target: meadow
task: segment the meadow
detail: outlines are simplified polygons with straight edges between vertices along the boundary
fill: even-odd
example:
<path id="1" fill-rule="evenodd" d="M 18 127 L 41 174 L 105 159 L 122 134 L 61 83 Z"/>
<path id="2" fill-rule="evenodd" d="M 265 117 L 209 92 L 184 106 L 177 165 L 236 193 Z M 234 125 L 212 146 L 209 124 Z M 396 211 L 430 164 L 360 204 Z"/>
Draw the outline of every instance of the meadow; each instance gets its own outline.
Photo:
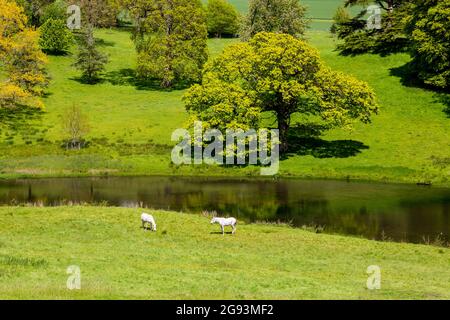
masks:
<path id="1" fill-rule="evenodd" d="M 239 223 L 236 235 L 221 235 L 218 225 L 210 225 L 208 217 L 173 212 L 151 211 L 158 223 L 158 233 L 151 233 L 140 228 L 140 210 L 123 208 L 89 207 L 29 208 L 25 207 L 0 207 L 0 299 L 271 299 L 450 299 L 450 284 L 442 279 L 450 279 L 450 250 L 431 246 L 371 241 L 357 238 L 318 234 L 305 230 L 291 228 L 285 225 L 245 224 Z M 367 268 L 372 265 L 381 267 L 381 290 L 367 290 Z M 79 266 L 81 273 L 81 290 L 67 290 L 66 283 L 69 276 L 65 270 L 72 265 Z"/>
<path id="2" fill-rule="evenodd" d="M 40 113 L 25 111 L 5 118 L 0 129 L 0 178 L 58 176 L 117 175 L 197 175 L 246 176 L 259 175 L 259 169 L 254 167 L 228 168 L 203 166 L 197 167 L 176 167 L 171 164 L 170 153 L 173 143 L 170 139 L 173 130 L 185 125 L 187 116 L 182 100 L 184 90 L 161 90 L 156 84 L 139 82 L 135 77 L 135 54 L 134 47 L 128 30 L 103 29 L 96 32 L 102 50 L 109 55 L 110 62 L 101 82 L 95 85 L 82 84 L 78 72 L 71 66 L 73 59 L 72 55 L 60 56 L 50 56 L 49 71 L 52 80 L 45 99 L 46 109 Z M 353 57 L 341 56 L 334 50 L 336 42 L 327 32 L 311 31 L 307 34 L 308 41 L 320 51 L 322 57 L 328 65 L 366 81 L 375 89 L 381 110 L 370 125 L 357 124 L 353 131 L 338 129 L 326 132 L 317 137 L 301 137 L 293 142 L 297 146 L 280 165 L 280 175 L 288 177 L 352 179 L 410 183 L 427 182 L 446 186 L 450 185 L 449 118 L 449 96 L 408 85 L 402 75 L 402 66 L 410 60 L 408 54 L 397 54 L 384 57 L 369 54 Z M 67 108 L 74 105 L 80 106 L 92 125 L 88 138 L 91 146 L 80 151 L 67 151 L 62 146 L 62 118 Z M 209 39 L 210 56 L 218 55 L 224 47 L 240 40 L 236 39 Z"/>
<path id="3" fill-rule="evenodd" d="M 446 244 L 426 245 L 369 240 L 356 237 L 325 234 L 318 227 L 294 228 L 286 224 L 246 223 L 239 221 L 237 235 L 221 235 L 219 226 L 209 224 L 209 217 L 198 214 L 149 210 L 158 222 L 158 233 L 145 232 L 140 226 L 139 217 L 143 209 L 99 206 L 19 207 L 0 205 L 0 299 L 450 299 L 450 275 L 450 250 Z M 0 179 L 79 176 L 193 176 L 260 177 L 260 167 L 176 166 L 171 163 L 171 132 L 186 125 L 188 118 L 182 99 L 187 87 L 163 91 L 156 82 L 139 80 L 136 76 L 136 54 L 129 27 L 95 30 L 99 50 L 108 54 L 109 61 L 99 83 L 89 85 L 80 80 L 80 74 L 72 65 L 76 48 L 66 55 L 50 55 L 48 69 L 51 81 L 44 98 L 45 110 L 36 111 L 17 109 L 14 113 L 0 110 Z M 375 91 L 380 109 L 370 125 L 356 124 L 353 130 L 336 129 L 314 133 L 303 130 L 292 130 L 289 153 L 281 159 L 279 176 L 290 178 L 360 180 L 444 186 L 450 188 L 450 95 L 420 87 L 408 80 L 404 66 L 410 61 L 409 54 L 341 56 L 335 49 L 337 41 L 328 31 L 332 16 L 343 0 L 304 0 L 312 24 L 304 39 L 320 51 L 322 59 L 332 68 L 366 81 Z M 80 150 L 65 150 L 63 126 L 66 109 L 78 105 L 89 120 L 88 146 Z M 373 265 L 382 267 L 381 290 L 367 290 L 367 268 Z M 80 266 L 82 290 L 67 290 L 67 270 L 70 265 Z M 212 59 L 239 39 L 208 39 L 209 54 Z M 247 10 L 247 0 L 230 0 L 242 14 Z M 305 117 L 296 114 L 293 125 L 305 123 Z M 385 202 L 376 192 L 370 195 L 379 203 Z M 274 125 L 269 115 L 263 125 Z M 403 202 L 396 193 L 393 202 Z M 265 217 L 262 206 L 257 217 Z M 201 201 L 194 192 L 191 198 Z M 361 205 L 362 215 L 367 208 Z M 266 212 L 274 212 L 272 205 Z"/>
<path id="4" fill-rule="evenodd" d="M 307 15 L 311 22 L 311 28 L 314 30 L 328 31 L 332 23 L 332 18 L 337 8 L 343 4 L 343 0 L 300 0 L 301 4 L 307 8 Z M 248 10 L 248 0 L 229 0 L 230 3 L 234 5 L 241 14 L 245 14 Z M 358 7 L 348 9 L 353 13 L 358 12 Z M 208 0 L 204 0 L 205 4 Z"/>

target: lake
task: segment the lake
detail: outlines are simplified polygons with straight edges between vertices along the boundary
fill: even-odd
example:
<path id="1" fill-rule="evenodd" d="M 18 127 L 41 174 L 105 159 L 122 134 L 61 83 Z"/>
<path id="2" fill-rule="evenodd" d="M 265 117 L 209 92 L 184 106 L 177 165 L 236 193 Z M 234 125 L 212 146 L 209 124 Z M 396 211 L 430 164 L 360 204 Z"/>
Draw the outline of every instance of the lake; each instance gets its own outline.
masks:
<path id="1" fill-rule="evenodd" d="M 297 227 L 308 226 L 312 227 L 317 226 L 324 227 L 325 232 L 360 236 L 372 239 L 386 239 L 419 243 L 425 238 L 433 240 L 439 235 L 448 240 L 450 233 L 450 189 L 410 185 L 314 180 L 280 179 L 278 180 L 183 177 L 111 177 L 107 178 L 67 178 L 0 180 L 0 204 L 6 205 L 28 203 L 37 203 L 49 206 L 61 205 L 70 201 L 76 203 L 106 203 L 113 206 L 134 207 L 140 205 L 152 208 L 197 213 L 203 210 L 216 210 L 220 215 L 233 216 L 247 222 L 263 221 L 274 222 L 288 222 Z"/>

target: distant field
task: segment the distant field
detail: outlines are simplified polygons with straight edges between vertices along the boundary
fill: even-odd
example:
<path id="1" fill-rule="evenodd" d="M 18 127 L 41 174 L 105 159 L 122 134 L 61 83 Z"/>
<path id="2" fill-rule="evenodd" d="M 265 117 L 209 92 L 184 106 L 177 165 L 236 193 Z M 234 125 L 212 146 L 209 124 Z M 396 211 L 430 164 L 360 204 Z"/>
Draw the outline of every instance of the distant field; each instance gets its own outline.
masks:
<path id="1" fill-rule="evenodd" d="M 300 0 L 300 3 L 308 7 L 309 14 L 308 15 L 313 18 L 318 19 L 331 19 L 337 8 L 339 6 L 343 4 L 344 0 Z M 232 4 L 242 13 L 245 13 L 248 9 L 248 0 L 227 0 Z"/>
<path id="2" fill-rule="evenodd" d="M 300 0 L 300 3 L 308 7 L 308 15 L 312 20 L 310 25 L 312 30 L 320 30 L 324 31 L 329 30 L 331 24 L 331 20 L 337 8 L 343 4 L 345 0 Z M 248 0 L 227 0 L 232 4 L 243 14 L 247 12 L 248 8 Z M 356 12 L 358 9 L 352 9 L 352 12 Z M 206 2 L 208 0 L 203 0 Z"/>

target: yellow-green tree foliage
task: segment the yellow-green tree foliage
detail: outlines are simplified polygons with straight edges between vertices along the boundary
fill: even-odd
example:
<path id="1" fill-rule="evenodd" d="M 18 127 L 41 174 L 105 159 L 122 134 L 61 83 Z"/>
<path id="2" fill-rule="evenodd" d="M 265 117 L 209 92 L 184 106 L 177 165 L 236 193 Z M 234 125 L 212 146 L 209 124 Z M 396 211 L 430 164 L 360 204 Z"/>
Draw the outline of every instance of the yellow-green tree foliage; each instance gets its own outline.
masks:
<path id="1" fill-rule="evenodd" d="M 306 18 L 306 7 L 300 4 L 299 0 L 249 0 L 249 9 L 247 14 L 244 18 L 241 26 L 240 35 L 242 39 L 247 40 L 259 32 L 263 32 L 284 33 L 299 37 L 303 36 L 309 22 Z"/>
<path id="2" fill-rule="evenodd" d="M 214 36 L 219 37 L 223 35 L 234 35 L 238 33 L 239 27 L 239 14 L 235 8 L 226 0 L 209 0 L 206 9 L 207 15 L 207 19 L 208 33 Z"/>
<path id="3" fill-rule="evenodd" d="M 258 129 L 259 121 L 263 112 L 272 113 L 277 120 L 280 137 L 280 152 L 286 152 L 288 148 L 287 134 L 291 124 L 291 116 L 295 113 L 322 119 L 328 126 L 349 127 L 355 121 L 370 122 L 371 115 L 377 112 L 378 108 L 373 90 L 365 83 L 342 73 L 333 71 L 321 61 L 318 51 L 305 42 L 287 34 L 263 33 L 256 34 L 249 42 L 235 44 L 226 48 L 220 56 L 208 63 L 205 67 L 202 84 L 191 87 L 184 98 L 188 112 L 197 120 L 203 121 L 206 127 L 222 130 L 229 128 Z"/>
<path id="4" fill-rule="evenodd" d="M 151 79 L 161 79 L 161 87 L 172 87 L 176 84 L 198 81 L 201 77 L 201 70 L 208 57 L 207 48 L 207 29 L 205 13 L 200 0 L 127 0 L 127 5 L 135 21 L 136 27 L 134 38 L 138 55 L 138 63 L 137 72 L 140 77 Z"/>
<path id="5" fill-rule="evenodd" d="M 413 42 L 411 51 L 413 59 L 411 63 L 412 69 L 419 79 L 428 85 L 448 91 L 450 91 L 450 0 L 423 0 L 414 2 L 412 9 L 412 15 L 408 17 L 407 26 L 407 31 Z"/>
<path id="6" fill-rule="evenodd" d="M 27 27 L 27 19 L 22 8 L 18 6 L 15 2 L 8 0 L 0 0 L 0 44 L 0 66 L 2 75 L 0 85 L 0 107 L 14 107 L 18 105 L 32 107 L 43 108 L 43 104 L 39 97 L 43 94 L 43 90 L 47 84 L 47 75 L 45 69 L 46 61 L 46 57 L 40 49 L 38 44 L 39 36 L 38 32 Z"/>
<path id="7" fill-rule="evenodd" d="M 82 14 L 82 23 L 84 27 L 89 24 L 95 27 L 112 27 L 117 25 L 117 18 L 119 13 L 121 9 L 121 5 L 120 0 L 69 0 L 68 3 L 73 4 L 80 6 Z"/>

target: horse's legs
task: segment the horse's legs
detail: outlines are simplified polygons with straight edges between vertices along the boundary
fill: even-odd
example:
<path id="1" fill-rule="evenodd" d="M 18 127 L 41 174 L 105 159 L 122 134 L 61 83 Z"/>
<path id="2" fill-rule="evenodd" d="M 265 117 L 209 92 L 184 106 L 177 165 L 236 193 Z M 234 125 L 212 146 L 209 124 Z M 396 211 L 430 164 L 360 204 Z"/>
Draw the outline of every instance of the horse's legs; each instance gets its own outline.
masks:
<path id="1" fill-rule="evenodd" d="M 142 221 L 142 227 L 145 232 L 145 223 L 146 222 Z"/>
<path id="2" fill-rule="evenodd" d="M 232 229 L 232 234 L 235 234 L 236 229 L 236 225 L 233 224 L 232 226 L 233 230 Z"/>
<path id="3" fill-rule="evenodd" d="M 221 225 L 222 233 L 224 236 L 224 227 L 225 226 Z"/>

